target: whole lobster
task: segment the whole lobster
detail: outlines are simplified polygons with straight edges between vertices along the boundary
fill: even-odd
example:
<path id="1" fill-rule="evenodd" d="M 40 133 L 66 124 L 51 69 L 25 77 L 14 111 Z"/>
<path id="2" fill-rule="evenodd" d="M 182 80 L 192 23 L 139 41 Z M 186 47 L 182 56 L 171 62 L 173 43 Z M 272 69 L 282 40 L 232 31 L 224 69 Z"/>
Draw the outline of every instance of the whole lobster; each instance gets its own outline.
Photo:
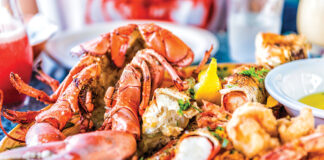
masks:
<path id="1" fill-rule="evenodd" d="M 75 140 L 81 138 L 85 144 L 89 141 L 91 147 L 92 141 L 90 137 L 97 138 L 103 138 L 113 139 L 118 133 L 122 132 L 124 137 L 133 137 L 110 145 L 123 146 L 121 143 L 125 143 L 132 146 L 136 146 L 136 141 L 140 136 L 140 126 L 138 114 L 142 115 L 149 101 L 152 91 L 160 85 L 163 79 L 164 69 L 166 69 L 171 76 L 176 86 L 181 90 L 185 89 L 186 87 L 172 66 L 177 66 L 181 67 L 191 64 L 193 57 L 193 53 L 189 47 L 172 33 L 153 24 L 144 24 L 140 25 L 130 25 L 119 28 L 110 33 L 103 35 L 98 39 L 81 45 L 74 49 L 74 52 L 85 55 L 77 65 L 71 70 L 69 74 L 55 92 L 50 96 L 41 91 L 32 88 L 20 80 L 18 75 L 12 74 L 11 79 L 14 86 L 21 92 L 47 103 L 54 103 L 48 110 L 25 112 L 18 112 L 7 110 L 4 113 L 5 117 L 16 122 L 22 122 L 29 123 L 35 120 L 37 121 L 28 131 L 26 135 L 26 144 L 33 147 L 2 153 L 0 155 L 5 155 L 9 158 L 24 158 L 15 154 L 23 150 L 27 152 L 30 149 L 37 149 L 37 154 L 49 149 L 46 146 L 54 147 L 53 143 L 62 143 L 62 150 L 56 150 L 52 152 L 58 155 L 62 154 L 71 156 L 75 158 L 82 155 L 73 151 L 67 151 L 68 144 L 73 144 Z M 103 68 L 101 57 L 103 56 L 110 57 L 114 65 L 118 68 L 124 67 L 119 80 L 115 88 L 111 87 L 108 88 L 104 99 L 107 107 L 105 118 L 100 130 L 113 130 L 109 132 L 105 131 L 100 131 L 76 135 L 66 139 L 61 131 L 74 114 L 80 114 L 81 127 L 83 132 L 90 130 L 93 125 L 88 117 L 95 107 L 99 107 L 92 104 L 93 83 L 96 84 L 102 77 L 104 71 L 109 68 Z M 151 48 L 137 52 L 135 56 L 130 63 L 125 66 L 125 60 L 130 48 L 134 50 L 137 46 L 132 46 L 134 39 L 141 39 L 144 43 L 143 48 Z M 128 157 L 136 151 L 136 147 L 134 149 L 127 150 L 130 154 L 116 154 L 113 159 L 123 159 Z M 88 145 L 74 145 L 83 149 Z M 99 147 L 110 144 L 104 143 L 94 147 L 95 148 Z M 92 153 L 94 149 L 90 147 L 86 152 Z M 44 81 L 51 85 L 48 77 Z M 42 147 L 38 145 L 43 143 L 48 143 Z M 104 157 L 110 155 L 99 154 Z M 102 134 L 107 132 L 107 136 Z M 89 137 L 89 140 L 83 137 Z"/>

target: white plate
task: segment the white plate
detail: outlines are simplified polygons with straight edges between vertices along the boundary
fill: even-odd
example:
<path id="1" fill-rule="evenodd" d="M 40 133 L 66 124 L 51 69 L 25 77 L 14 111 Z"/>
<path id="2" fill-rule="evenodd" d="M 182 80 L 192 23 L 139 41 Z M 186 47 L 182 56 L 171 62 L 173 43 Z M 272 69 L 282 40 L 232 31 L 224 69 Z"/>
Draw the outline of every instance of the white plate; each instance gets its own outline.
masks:
<path id="1" fill-rule="evenodd" d="M 311 59 L 299 60 L 284 64 L 277 67 L 270 71 L 265 80 L 265 86 L 269 94 L 275 99 L 279 102 L 284 105 L 288 113 L 293 116 L 297 116 L 301 108 L 307 107 L 312 109 L 316 124 L 324 124 L 324 110 L 312 107 L 299 102 L 298 100 L 303 97 L 310 94 L 324 91 L 324 74 L 323 70 L 324 66 L 324 58 L 317 58 L 315 59 Z"/>
<path id="2" fill-rule="evenodd" d="M 70 54 L 70 49 L 75 46 L 83 42 L 93 39 L 101 34 L 109 32 L 118 27 L 132 23 L 136 24 L 153 22 L 160 26 L 169 30 L 185 42 L 193 51 L 195 55 L 194 63 L 198 64 L 203 57 L 205 52 L 205 51 L 209 49 L 211 45 L 215 46 L 211 55 L 214 56 L 219 47 L 218 41 L 215 35 L 208 31 L 199 28 L 186 26 L 163 22 L 157 21 L 131 20 L 133 21 L 118 21 L 106 23 L 96 24 L 84 27 L 82 30 L 72 31 L 68 31 L 62 32 L 57 34 L 47 42 L 45 51 L 52 58 L 60 64 L 68 68 L 72 68 L 80 58 L 74 57 Z"/>

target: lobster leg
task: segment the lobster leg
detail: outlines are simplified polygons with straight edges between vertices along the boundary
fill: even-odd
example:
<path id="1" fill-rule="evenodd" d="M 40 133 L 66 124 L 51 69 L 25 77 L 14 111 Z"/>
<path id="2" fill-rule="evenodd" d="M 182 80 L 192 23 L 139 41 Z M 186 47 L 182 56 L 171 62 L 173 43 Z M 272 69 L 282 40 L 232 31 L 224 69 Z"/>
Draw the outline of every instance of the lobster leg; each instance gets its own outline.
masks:
<path id="1" fill-rule="evenodd" d="M 56 80 L 51 77 L 44 72 L 41 67 L 42 61 L 39 61 L 36 65 L 34 70 L 39 74 L 35 76 L 37 77 L 36 78 L 42 82 L 50 86 L 53 91 L 56 91 L 59 86 L 59 81 Z"/>
<path id="2" fill-rule="evenodd" d="M 104 99 L 106 107 L 108 107 L 108 109 L 111 109 L 112 105 L 111 102 L 112 104 L 112 98 L 114 91 L 114 87 L 108 87 L 107 91 L 106 91 Z"/>
<path id="3" fill-rule="evenodd" d="M 12 84 L 19 92 L 35 98 L 44 103 L 49 104 L 54 103 L 61 94 L 65 91 L 68 86 L 72 81 L 74 76 L 84 69 L 86 67 L 94 63 L 96 60 L 95 58 L 87 56 L 87 57 L 82 58 L 78 64 L 73 68 L 71 70 L 67 76 L 62 83 L 55 91 L 51 96 L 48 95 L 44 92 L 36 89 L 30 86 L 24 82 L 23 81 L 17 74 L 11 73 L 10 76 L 10 80 Z"/>
<path id="4" fill-rule="evenodd" d="M 90 120 L 91 114 L 94 108 L 94 106 L 92 102 L 92 94 L 90 90 L 88 89 L 89 90 L 84 90 L 82 91 L 86 93 L 81 93 L 79 97 L 79 102 L 81 106 L 80 113 L 81 121 L 80 132 L 83 133 L 90 130 L 93 126 L 93 122 Z"/>
<path id="5" fill-rule="evenodd" d="M 207 62 L 210 57 L 211 53 L 213 49 L 213 46 L 211 46 L 211 47 L 207 52 L 206 50 L 205 54 L 203 58 L 196 69 L 194 71 L 195 76 L 196 75 L 200 74 L 199 73 Z"/>
<path id="6" fill-rule="evenodd" d="M 1 119 L 1 112 L 2 114 L 1 110 L 2 112 L 3 102 L 3 92 L 0 88 L 0 127 L 4 134 L 11 139 L 12 139 L 18 142 L 22 143 L 26 142 L 25 141 L 18 139 L 15 138 L 8 134 L 4 128 L 3 127 Z"/>
<path id="7" fill-rule="evenodd" d="M 38 90 L 30 86 L 24 82 L 23 81 L 18 75 L 11 72 L 10 76 L 10 80 L 13 86 L 14 87 L 21 93 L 25 94 L 29 96 L 34 97 L 38 100 L 48 104 L 55 102 L 55 100 L 51 99 L 45 92 Z"/>
<path id="8" fill-rule="evenodd" d="M 36 116 L 40 113 L 42 112 L 42 110 L 38 111 L 31 111 L 23 112 L 15 111 L 7 109 L 6 108 L 3 112 L 3 116 L 7 119 L 15 123 L 19 123 L 24 124 L 30 123 L 34 121 Z"/>

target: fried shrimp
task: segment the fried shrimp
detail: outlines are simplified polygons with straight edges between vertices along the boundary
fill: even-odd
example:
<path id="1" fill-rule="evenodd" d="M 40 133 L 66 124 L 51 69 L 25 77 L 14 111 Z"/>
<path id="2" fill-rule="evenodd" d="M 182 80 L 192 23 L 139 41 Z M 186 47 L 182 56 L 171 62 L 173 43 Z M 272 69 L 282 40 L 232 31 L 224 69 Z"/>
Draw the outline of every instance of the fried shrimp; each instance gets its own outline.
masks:
<path id="1" fill-rule="evenodd" d="M 248 157 L 252 157 L 260 154 L 279 145 L 279 141 L 276 137 L 278 133 L 277 132 L 277 122 L 271 110 L 266 108 L 262 104 L 258 103 L 253 103 L 249 102 L 235 110 L 231 120 L 228 123 L 226 128 L 229 138 L 233 142 L 234 148 L 244 153 Z"/>
<path id="2" fill-rule="evenodd" d="M 297 117 L 290 119 L 292 120 L 285 119 L 287 118 L 279 119 L 278 122 L 278 129 L 281 141 L 284 143 L 285 143 L 289 142 L 293 140 L 309 134 L 313 129 L 314 131 L 314 118 L 312 114 L 312 110 L 308 108 L 304 108 L 300 111 L 300 115 Z"/>

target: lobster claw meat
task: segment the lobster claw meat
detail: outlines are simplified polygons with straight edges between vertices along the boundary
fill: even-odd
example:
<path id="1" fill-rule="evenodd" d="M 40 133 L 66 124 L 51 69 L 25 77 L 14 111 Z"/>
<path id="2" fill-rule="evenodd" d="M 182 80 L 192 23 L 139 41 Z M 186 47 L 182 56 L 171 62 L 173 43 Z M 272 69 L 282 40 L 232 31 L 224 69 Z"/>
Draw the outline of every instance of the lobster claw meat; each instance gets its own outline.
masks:
<path id="1" fill-rule="evenodd" d="M 7 151 L 0 154 L 1 159 L 59 159 L 61 160 L 68 159 L 124 159 L 129 158 L 136 150 L 136 141 L 133 135 L 125 132 L 111 131 L 96 131 L 98 132 L 93 132 L 74 135 L 67 138 L 63 141 L 52 142 L 40 145 L 27 147 L 23 147 Z"/>

